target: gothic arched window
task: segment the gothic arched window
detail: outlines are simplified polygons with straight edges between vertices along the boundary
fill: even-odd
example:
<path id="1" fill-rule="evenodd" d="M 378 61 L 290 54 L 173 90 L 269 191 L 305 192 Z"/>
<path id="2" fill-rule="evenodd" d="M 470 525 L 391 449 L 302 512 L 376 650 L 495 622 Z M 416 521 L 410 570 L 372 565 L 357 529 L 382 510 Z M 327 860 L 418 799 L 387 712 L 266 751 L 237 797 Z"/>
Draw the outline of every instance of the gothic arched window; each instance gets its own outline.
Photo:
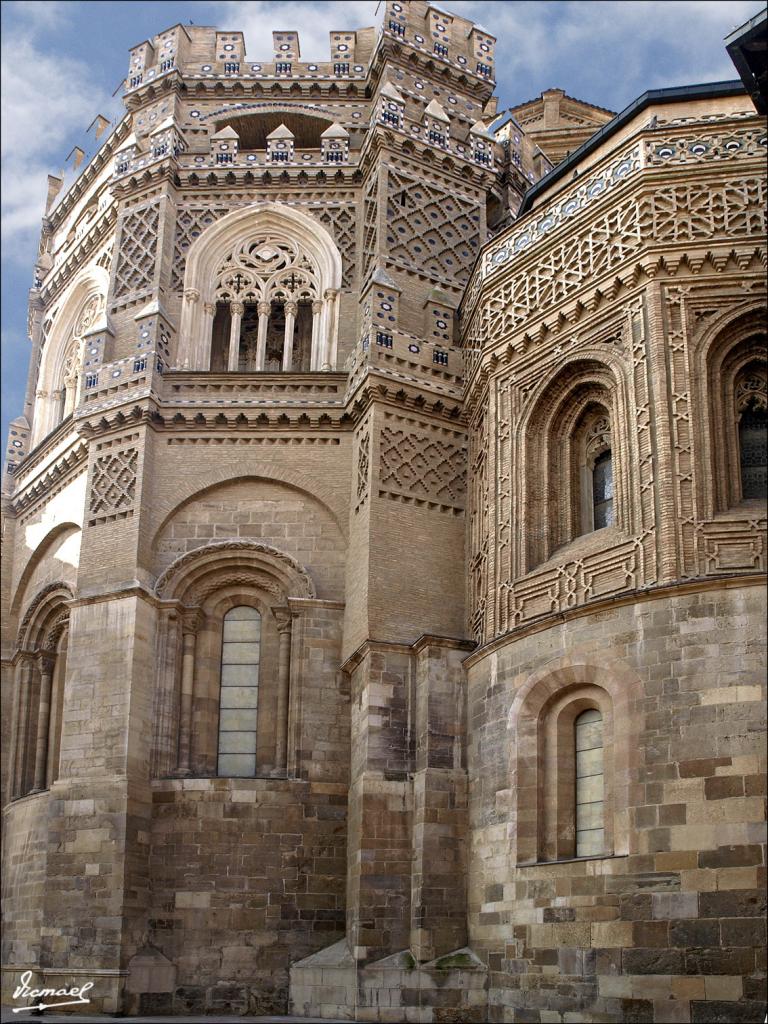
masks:
<path id="1" fill-rule="evenodd" d="M 765 499 L 768 495 L 768 391 L 765 368 L 749 365 L 736 378 L 735 396 L 738 425 L 739 470 L 742 499 Z"/>
<path id="2" fill-rule="evenodd" d="M 261 633 L 261 615 L 254 607 L 239 606 L 229 610 L 224 617 L 223 626 L 219 712 L 218 774 L 225 776 L 254 776 L 256 772 L 256 753 Z"/>
<path id="3" fill-rule="evenodd" d="M 595 460 L 592 470 L 593 529 L 597 530 L 612 524 L 614 520 L 613 503 L 613 471 L 611 450 L 609 449 L 602 452 Z"/>
<path id="4" fill-rule="evenodd" d="M 206 229 L 190 247 L 186 262 L 178 360 L 181 368 L 236 372 L 307 372 L 333 369 L 336 365 L 338 298 L 342 280 L 341 256 L 332 237 L 320 223 L 305 213 L 279 203 L 258 203 L 255 207 L 231 212 Z"/>
<path id="5" fill-rule="evenodd" d="M 583 411 L 574 428 L 571 443 L 572 458 L 577 463 L 572 472 L 572 478 L 578 477 L 581 485 L 578 508 L 574 508 L 575 535 L 581 535 L 610 526 L 615 522 L 613 466 L 611 443 L 611 423 L 608 411 L 604 406 L 590 403 Z"/>

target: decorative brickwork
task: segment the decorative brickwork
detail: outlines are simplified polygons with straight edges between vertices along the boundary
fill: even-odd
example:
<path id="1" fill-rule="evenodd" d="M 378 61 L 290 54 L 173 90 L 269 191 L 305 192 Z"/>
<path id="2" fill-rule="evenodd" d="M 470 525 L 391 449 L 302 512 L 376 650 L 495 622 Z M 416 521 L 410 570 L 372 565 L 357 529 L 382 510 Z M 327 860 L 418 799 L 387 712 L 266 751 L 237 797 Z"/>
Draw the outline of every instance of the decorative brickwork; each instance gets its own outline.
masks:
<path id="1" fill-rule="evenodd" d="M 63 193 L 52 177 L 29 305 L 30 374 L 24 411 L 10 424 L 2 506 L 2 786 L 5 835 L 3 1006 L 26 970 L 40 989 L 92 978 L 90 1010 L 101 1017 L 272 1016 L 431 1024 L 756 1021 L 765 1018 L 765 601 L 766 539 L 765 128 L 749 96 L 732 83 L 648 92 L 620 118 L 556 89 L 497 118 L 494 39 L 481 27 L 424 0 L 385 0 L 382 29 L 332 30 L 330 60 L 302 60 L 297 31 L 275 31 L 270 51 L 247 59 L 243 33 L 183 22 L 131 50 L 123 116 Z"/>
<path id="2" fill-rule="evenodd" d="M 122 222 L 120 246 L 112 295 L 114 299 L 136 298 L 150 289 L 154 279 L 159 218 L 159 206 L 155 202 L 144 207 L 131 210 Z"/>
<path id="3" fill-rule="evenodd" d="M 445 190 L 424 179 L 390 168 L 387 177 L 387 258 L 408 268 L 428 274 L 432 280 L 466 283 L 469 271 L 479 251 L 481 223 L 480 208 L 473 200 L 455 191 L 448 195 Z"/>
<path id="4" fill-rule="evenodd" d="M 124 518 L 133 511 L 136 491 L 137 470 L 139 454 L 136 447 L 108 451 L 96 458 L 92 473 L 89 503 L 89 526 L 115 518 Z"/>
<path id="5" fill-rule="evenodd" d="M 409 499 L 439 505 L 443 510 L 464 509 L 466 468 L 466 449 L 436 437 L 386 425 L 381 431 L 379 443 L 379 494 L 396 500 Z"/>

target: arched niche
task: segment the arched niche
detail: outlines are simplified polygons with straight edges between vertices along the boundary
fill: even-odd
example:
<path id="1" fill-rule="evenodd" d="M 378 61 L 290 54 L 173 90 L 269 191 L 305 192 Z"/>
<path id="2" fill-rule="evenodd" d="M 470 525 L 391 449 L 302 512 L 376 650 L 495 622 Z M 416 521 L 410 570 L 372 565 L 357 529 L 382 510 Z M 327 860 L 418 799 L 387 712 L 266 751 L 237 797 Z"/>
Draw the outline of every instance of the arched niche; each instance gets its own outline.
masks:
<path id="1" fill-rule="evenodd" d="M 231 212 L 209 227 L 191 246 L 186 263 L 178 361 L 179 369 L 204 371 L 329 370 L 335 369 L 339 293 L 342 276 L 342 260 L 334 241 L 325 228 L 307 214 L 282 204 L 269 202 Z M 295 346 L 304 313 L 307 326 L 306 365 L 294 365 Z M 270 336 L 279 347 L 278 326 L 283 334 L 282 357 L 277 367 L 267 365 Z"/>
<path id="2" fill-rule="evenodd" d="M 81 270 L 67 289 L 57 310 L 48 324 L 45 333 L 37 382 L 31 443 L 33 447 L 38 444 L 67 416 L 73 412 L 79 402 L 79 393 L 83 354 L 86 341 L 91 335 L 110 330 L 105 309 L 110 276 L 104 268 L 94 265 Z"/>

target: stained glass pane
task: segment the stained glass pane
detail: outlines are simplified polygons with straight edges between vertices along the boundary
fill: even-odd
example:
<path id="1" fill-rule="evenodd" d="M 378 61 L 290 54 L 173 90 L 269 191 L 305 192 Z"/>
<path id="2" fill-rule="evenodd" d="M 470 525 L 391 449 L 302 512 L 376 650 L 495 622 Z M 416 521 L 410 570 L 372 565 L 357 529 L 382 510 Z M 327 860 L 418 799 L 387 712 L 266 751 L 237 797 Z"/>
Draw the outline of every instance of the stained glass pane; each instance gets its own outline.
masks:
<path id="1" fill-rule="evenodd" d="M 614 520 L 613 493 L 612 458 L 610 449 L 600 455 L 595 461 L 592 478 L 593 484 L 594 529 L 599 529 L 612 524 Z"/>
<path id="2" fill-rule="evenodd" d="M 223 775 L 254 776 L 256 769 L 256 747 L 261 618 L 257 610 L 247 606 L 240 606 L 230 610 L 224 617 L 221 666 L 218 774 Z"/>
<path id="3" fill-rule="evenodd" d="M 578 716 L 575 722 L 576 776 L 575 824 L 576 834 L 576 856 L 594 856 L 604 853 L 604 785 L 603 762 L 603 722 L 601 713 L 596 709 L 589 709 Z"/>
<path id="4" fill-rule="evenodd" d="M 768 494 L 768 434 L 766 410 L 748 409 L 742 414 L 739 424 L 740 464 L 743 499 L 766 498 Z"/>

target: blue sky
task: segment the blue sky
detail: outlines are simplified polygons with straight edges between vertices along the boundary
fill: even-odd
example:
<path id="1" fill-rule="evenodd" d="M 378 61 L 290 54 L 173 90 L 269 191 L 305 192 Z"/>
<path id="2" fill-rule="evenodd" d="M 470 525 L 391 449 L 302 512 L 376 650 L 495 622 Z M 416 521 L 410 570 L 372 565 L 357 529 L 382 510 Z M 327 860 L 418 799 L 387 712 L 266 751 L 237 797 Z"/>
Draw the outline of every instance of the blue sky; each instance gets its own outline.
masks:
<path id="1" fill-rule="evenodd" d="M 139 2 L 99 0 L 2 0 L 2 237 L 2 443 L 6 440 L 8 421 L 21 412 L 30 344 L 26 337 L 26 307 L 45 196 L 47 174 L 60 172 L 73 145 L 79 145 L 90 156 L 96 146 L 85 130 L 98 112 L 112 119 L 120 117 L 120 100 L 111 96 L 126 73 L 129 47 L 180 21 L 244 30 L 248 57 L 261 60 L 271 55 L 271 30 L 299 28 L 303 58 L 323 58 L 328 54 L 328 30 L 376 23 L 376 0 L 306 0 L 302 2 L 261 2 L 249 0 Z M 482 24 L 497 36 L 499 110 L 534 97 L 547 87 L 559 87 L 574 96 L 618 112 L 645 89 L 737 78 L 723 47 L 723 37 L 762 8 L 757 0 L 500 0 L 489 2 L 441 0 L 444 7 Z"/>

